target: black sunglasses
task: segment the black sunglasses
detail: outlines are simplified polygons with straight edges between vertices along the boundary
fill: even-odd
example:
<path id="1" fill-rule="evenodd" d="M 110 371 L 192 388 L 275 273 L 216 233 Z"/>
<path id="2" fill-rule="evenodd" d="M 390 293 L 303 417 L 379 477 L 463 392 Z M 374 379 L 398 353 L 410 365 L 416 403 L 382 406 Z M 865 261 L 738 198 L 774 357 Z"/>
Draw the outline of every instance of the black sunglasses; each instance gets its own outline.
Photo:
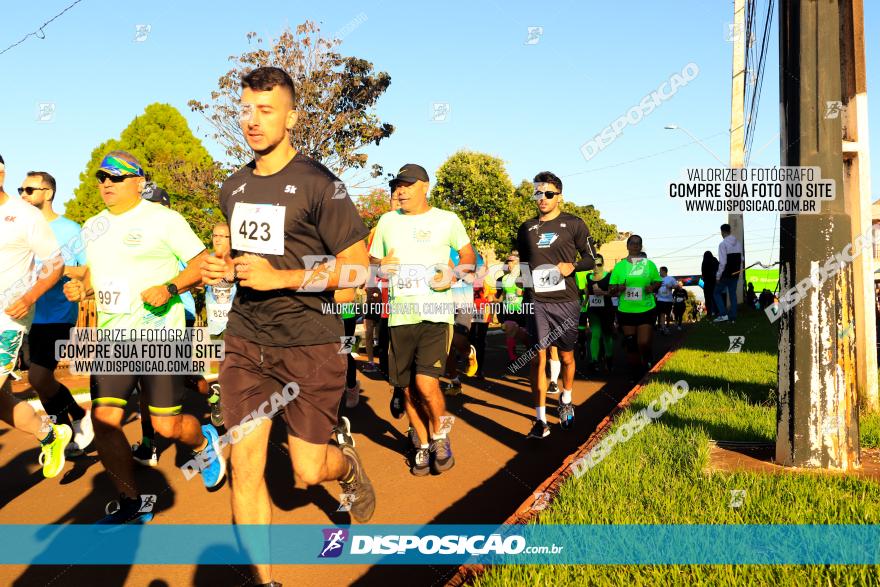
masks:
<path id="1" fill-rule="evenodd" d="M 104 171 L 98 171 L 95 176 L 99 184 L 100 183 L 104 183 L 108 178 L 112 183 L 117 184 L 123 182 L 125 179 L 138 177 L 140 176 L 134 175 L 126 175 L 118 176 L 112 175 Z"/>
<path id="2" fill-rule="evenodd" d="M 546 191 L 544 192 L 539 191 L 535 191 L 534 196 L 537 199 L 543 198 L 551 199 L 560 194 L 561 192 Z"/>
<path id="3" fill-rule="evenodd" d="M 25 193 L 28 195 L 32 195 L 34 191 L 49 190 L 51 190 L 51 188 L 43 188 L 27 187 L 23 188 L 19 187 L 18 190 L 18 194 L 21 195 Z"/>

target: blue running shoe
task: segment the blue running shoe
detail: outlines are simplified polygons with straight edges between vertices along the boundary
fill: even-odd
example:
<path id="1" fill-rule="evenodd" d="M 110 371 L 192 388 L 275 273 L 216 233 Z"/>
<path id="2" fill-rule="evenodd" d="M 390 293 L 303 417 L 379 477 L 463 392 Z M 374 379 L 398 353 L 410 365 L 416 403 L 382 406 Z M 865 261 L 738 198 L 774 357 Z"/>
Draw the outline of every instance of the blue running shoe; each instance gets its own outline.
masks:
<path id="1" fill-rule="evenodd" d="M 113 532 L 125 525 L 129 524 L 134 525 L 145 524 L 153 519 L 152 504 L 145 504 L 140 497 L 136 498 L 128 498 L 121 494 L 119 500 L 115 500 L 108 503 L 105 509 L 106 516 L 98 521 L 96 524 L 109 526 L 106 530 L 100 530 L 99 533 L 104 533 Z"/>
<path id="2" fill-rule="evenodd" d="M 219 485 L 225 476 L 226 470 L 226 464 L 223 456 L 218 433 L 214 427 L 206 424 L 201 427 L 204 436 L 207 440 L 208 444 L 201 452 L 194 455 L 198 460 L 200 465 L 200 470 L 205 487 L 209 489 L 213 488 Z"/>

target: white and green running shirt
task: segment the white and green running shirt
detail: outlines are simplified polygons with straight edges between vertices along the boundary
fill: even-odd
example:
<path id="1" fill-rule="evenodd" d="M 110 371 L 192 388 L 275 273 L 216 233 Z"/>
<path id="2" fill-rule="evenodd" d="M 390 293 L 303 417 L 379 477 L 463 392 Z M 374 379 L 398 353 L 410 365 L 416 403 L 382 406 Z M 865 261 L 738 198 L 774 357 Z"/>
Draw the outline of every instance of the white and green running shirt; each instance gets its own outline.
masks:
<path id="1" fill-rule="evenodd" d="M 454 320 L 453 291 L 449 290 L 438 292 L 430 288 L 429 282 L 435 273 L 435 267 L 447 267 L 450 257 L 450 247 L 458 251 L 471 242 L 460 219 L 453 212 L 432 208 L 423 214 L 408 215 L 398 211 L 385 213 L 378 221 L 369 253 L 373 258 L 382 259 L 392 251 L 400 263 L 400 270 L 390 281 L 389 300 L 391 307 L 389 326 L 417 324 L 423 321 L 453 324 Z"/>
<path id="2" fill-rule="evenodd" d="M 141 294 L 146 289 L 167 283 L 179 274 L 179 261 L 186 263 L 206 248 L 181 214 L 155 203 L 141 200 L 135 207 L 117 216 L 106 209 L 84 223 L 83 230 L 94 236 L 86 245 L 87 262 L 95 295 L 99 328 L 185 328 L 184 308 L 179 296 L 174 296 L 162 307 L 149 306 L 142 301 Z"/>

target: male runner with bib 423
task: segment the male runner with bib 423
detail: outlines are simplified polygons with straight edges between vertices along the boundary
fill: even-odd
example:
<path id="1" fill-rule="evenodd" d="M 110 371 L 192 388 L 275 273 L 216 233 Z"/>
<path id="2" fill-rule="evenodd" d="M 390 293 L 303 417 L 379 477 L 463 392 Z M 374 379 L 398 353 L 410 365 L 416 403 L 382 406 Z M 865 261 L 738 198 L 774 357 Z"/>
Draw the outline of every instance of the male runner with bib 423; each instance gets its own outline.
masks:
<path id="1" fill-rule="evenodd" d="M 344 331 L 339 315 L 322 313 L 322 306 L 333 303 L 333 290 L 358 286 L 366 280 L 369 261 L 364 240 L 368 233 L 343 185 L 325 166 L 295 150 L 290 139 L 297 117 L 293 81 L 283 69 L 262 66 L 242 77 L 240 126 L 256 158 L 227 179 L 220 190 L 220 206 L 231 227 L 231 256 L 206 258 L 202 272 L 206 284 L 215 285 L 223 279 L 237 282 L 237 292 L 228 316 L 224 360 L 220 368 L 223 419 L 227 428 L 238 425 L 258 407 L 292 386 L 297 395 L 281 409 L 288 431 L 288 448 L 295 473 L 307 486 L 338 479 L 345 494 L 354 497 L 350 513 L 359 522 L 369 521 L 375 508 L 375 494 L 353 445 L 329 445 L 345 383 L 346 357 L 338 352 Z M 264 477 L 271 420 L 261 418 L 246 425 L 251 431 L 231 447 L 233 516 L 236 524 L 269 524 L 272 506 Z M 256 564 L 261 583 L 271 584 L 270 565 Z M 358 279 L 351 279 L 350 269 L 358 270 Z M 315 258 L 329 259 L 313 267 Z"/>

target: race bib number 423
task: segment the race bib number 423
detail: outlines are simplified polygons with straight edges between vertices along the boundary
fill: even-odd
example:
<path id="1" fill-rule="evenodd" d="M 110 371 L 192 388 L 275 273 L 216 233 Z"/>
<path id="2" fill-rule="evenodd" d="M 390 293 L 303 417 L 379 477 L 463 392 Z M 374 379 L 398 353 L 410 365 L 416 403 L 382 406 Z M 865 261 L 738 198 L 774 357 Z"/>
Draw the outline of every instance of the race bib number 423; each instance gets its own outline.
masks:
<path id="1" fill-rule="evenodd" d="M 231 222 L 231 244 L 233 249 L 240 251 L 262 254 L 283 255 L 284 251 L 284 231 L 286 207 L 263 204 L 256 204 L 237 202 L 233 210 Z"/>

